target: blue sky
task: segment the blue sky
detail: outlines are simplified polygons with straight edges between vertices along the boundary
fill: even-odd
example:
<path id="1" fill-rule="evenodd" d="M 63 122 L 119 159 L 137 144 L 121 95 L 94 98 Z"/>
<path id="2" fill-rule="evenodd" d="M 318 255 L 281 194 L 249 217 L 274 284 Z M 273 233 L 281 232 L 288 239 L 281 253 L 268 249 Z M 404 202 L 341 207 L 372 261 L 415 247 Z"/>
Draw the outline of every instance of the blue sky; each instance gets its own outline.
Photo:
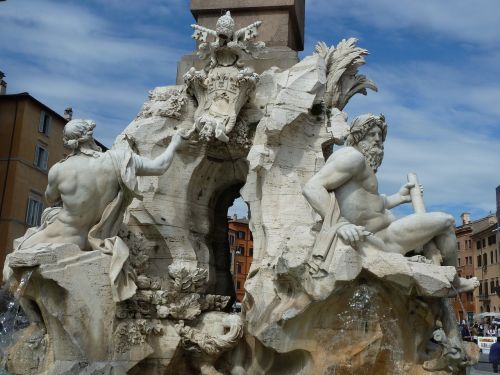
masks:
<path id="1" fill-rule="evenodd" d="M 471 212 L 473 220 L 495 210 L 495 188 L 500 182 L 500 4 L 497 0 L 363 0 L 306 0 L 306 30 L 304 55 L 310 54 L 318 39 L 334 45 L 343 38 L 354 36 L 371 53 L 362 72 L 377 83 L 380 92 L 354 98 L 345 109 L 351 119 L 364 112 L 385 113 L 389 128 L 384 164 L 379 171 L 380 191 L 389 194 L 398 190 L 409 170 L 416 172 L 425 188 L 425 199 L 429 210 L 444 210 L 457 217 L 464 211 Z M 108 145 L 133 120 L 152 87 L 174 84 L 177 60 L 194 49 L 190 26 L 193 21 L 187 0 L 65 0 L 8 0 L 0 3 L 0 69 L 6 73 L 9 93 L 28 92 L 60 113 L 71 104 L 75 117 L 92 118 L 98 123 L 96 137 Z M 241 201 L 234 209 L 243 214 Z M 398 214 L 410 211 L 402 209 Z"/>

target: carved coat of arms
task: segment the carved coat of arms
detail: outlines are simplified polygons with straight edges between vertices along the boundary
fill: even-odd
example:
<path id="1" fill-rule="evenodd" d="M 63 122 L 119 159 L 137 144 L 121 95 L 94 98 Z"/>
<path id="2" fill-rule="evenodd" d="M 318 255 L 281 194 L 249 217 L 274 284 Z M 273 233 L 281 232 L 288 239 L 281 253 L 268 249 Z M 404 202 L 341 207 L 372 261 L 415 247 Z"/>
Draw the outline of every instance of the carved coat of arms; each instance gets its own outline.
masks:
<path id="1" fill-rule="evenodd" d="M 234 32 L 234 22 L 229 11 L 219 19 L 215 31 L 195 24 L 193 38 L 200 42 L 198 54 L 200 58 L 207 61 L 205 68 L 199 71 L 192 67 L 184 76 L 184 80 L 187 87 L 187 92 L 195 97 L 199 105 L 194 116 L 195 121 L 192 129 L 199 132 L 200 138 L 208 140 L 216 138 L 224 142 L 230 141 L 228 135 L 234 127 L 239 113 L 244 104 L 250 99 L 255 89 L 259 76 L 251 69 L 245 66 L 240 60 L 244 53 L 254 56 L 266 46 L 263 42 L 252 42 L 258 35 L 257 29 L 262 23 L 258 21 Z M 214 42 L 206 42 L 209 36 L 214 38 Z"/>

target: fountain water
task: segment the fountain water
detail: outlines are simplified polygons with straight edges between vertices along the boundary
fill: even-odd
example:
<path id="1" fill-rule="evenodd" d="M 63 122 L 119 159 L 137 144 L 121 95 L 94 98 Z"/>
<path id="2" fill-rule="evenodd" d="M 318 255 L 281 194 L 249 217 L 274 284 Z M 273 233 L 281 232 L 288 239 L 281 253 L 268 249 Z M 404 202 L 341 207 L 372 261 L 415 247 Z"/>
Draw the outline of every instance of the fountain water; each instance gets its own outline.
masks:
<path id="1" fill-rule="evenodd" d="M 343 342 L 349 341 L 349 344 L 354 347 L 356 343 L 362 342 L 366 342 L 368 346 L 379 346 L 376 356 L 381 357 L 387 357 L 389 361 L 393 364 L 393 374 L 397 375 L 401 375 L 405 374 L 403 364 L 404 354 L 401 347 L 398 346 L 398 332 L 395 332 L 396 322 L 394 317 L 390 308 L 384 305 L 377 293 L 377 289 L 366 284 L 361 284 L 354 291 L 344 311 L 338 315 L 339 323 L 343 327 L 340 333 L 344 335 Z M 330 374 L 349 374 L 368 373 L 377 360 L 373 358 L 360 366 L 355 360 L 349 361 L 344 365 L 338 366 L 333 366 L 329 368 Z"/>
<path id="2" fill-rule="evenodd" d="M 13 342 L 13 337 L 15 332 L 20 329 L 26 327 L 29 323 L 22 312 L 19 302 L 19 300 L 22 296 L 27 286 L 33 271 L 29 270 L 24 272 L 18 284 L 13 296 L 9 297 L 9 300 L 6 311 L 0 314 L 0 351 L 2 367 L 3 368 L 5 364 L 6 358 L 3 351 Z M 7 374 L 4 370 L 0 370 L 0 374 Z M 8 294 L 7 290 L 5 294 Z"/>

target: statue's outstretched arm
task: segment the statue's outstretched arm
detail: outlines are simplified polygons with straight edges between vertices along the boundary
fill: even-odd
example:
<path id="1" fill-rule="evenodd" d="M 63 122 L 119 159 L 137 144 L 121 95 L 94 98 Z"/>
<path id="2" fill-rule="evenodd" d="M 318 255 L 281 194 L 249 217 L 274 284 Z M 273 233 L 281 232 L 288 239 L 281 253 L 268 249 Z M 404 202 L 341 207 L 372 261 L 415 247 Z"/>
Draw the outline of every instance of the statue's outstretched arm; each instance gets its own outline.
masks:
<path id="1" fill-rule="evenodd" d="M 183 139 L 181 135 L 177 133 L 173 137 L 170 143 L 165 151 L 159 156 L 152 160 L 135 155 L 134 154 L 134 158 L 138 161 L 137 166 L 136 172 L 137 176 L 158 176 L 164 174 L 170 166 L 176 151 L 183 141 Z"/>

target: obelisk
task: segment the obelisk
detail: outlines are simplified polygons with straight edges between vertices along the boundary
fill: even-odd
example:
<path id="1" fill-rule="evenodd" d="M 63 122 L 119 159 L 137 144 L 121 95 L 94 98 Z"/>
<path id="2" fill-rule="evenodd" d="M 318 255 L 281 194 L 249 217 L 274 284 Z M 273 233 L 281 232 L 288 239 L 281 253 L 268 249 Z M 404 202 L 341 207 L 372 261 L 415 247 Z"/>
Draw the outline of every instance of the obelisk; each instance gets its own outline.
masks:
<path id="1" fill-rule="evenodd" d="M 258 60 L 253 59 L 245 61 L 245 65 L 253 67 L 258 74 L 273 66 L 286 70 L 298 62 L 298 51 L 302 51 L 304 47 L 304 26 L 305 0 L 191 0 L 190 9 L 197 24 L 209 28 L 214 29 L 218 18 L 229 10 L 235 22 L 237 29 L 259 20 L 263 22 L 259 30 L 259 40 L 266 43 L 266 52 L 261 55 Z M 177 76 L 177 84 L 183 84 L 182 76 L 190 67 L 194 66 L 199 70 L 203 65 L 194 52 L 183 57 L 178 63 Z"/>

